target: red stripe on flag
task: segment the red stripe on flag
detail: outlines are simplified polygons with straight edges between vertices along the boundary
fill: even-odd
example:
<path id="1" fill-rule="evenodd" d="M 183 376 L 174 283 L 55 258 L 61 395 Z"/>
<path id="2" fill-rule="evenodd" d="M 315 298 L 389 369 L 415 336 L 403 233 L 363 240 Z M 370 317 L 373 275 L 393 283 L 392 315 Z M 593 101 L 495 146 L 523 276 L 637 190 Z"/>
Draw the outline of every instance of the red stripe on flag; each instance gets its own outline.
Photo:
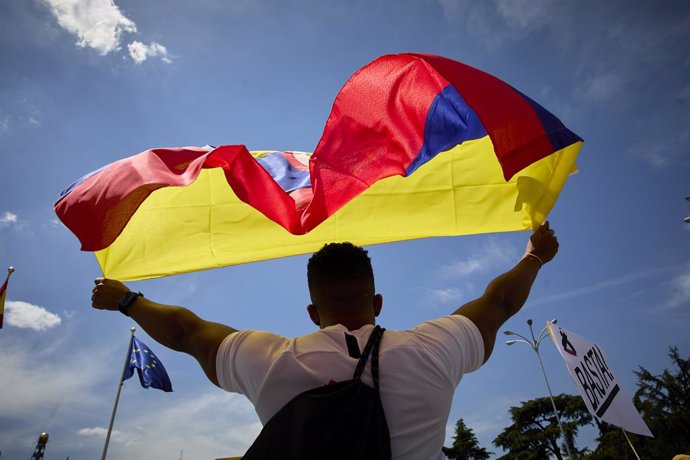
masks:
<path id="1" fill-rule="evenodd" d="M 478 116 L 491 139 L 506 180 L 525 167 L 553 153 L 553 146 L 540 120 L 531 104 L 521 94 L 508 84 L 487 73 L 467 65 L 443 57 L 432 55 L 418 54 L 418 56 L 428 62 L 452 84 Z"/>
<path id="2" fill-rule="evenodd" d="M 310 161 L 310 171 L 314 197 L 302 217 L 302 223 L 309 231 L 379 179 L 397 175 L 405 175 L 405 170 L 418 153 L 424 142 L 424 129 L 430 106 L 436 97 L 449 83 L 423 60 L 408 54 L 383 56 L 357 71 L 347 82 L 337 96 L 320 141 Z"/>
<path id="3" fill-rule="evenodd" d="M 244 146 L 224 146 L 210 151 L 193 147 L 185 148 L 148 150 L 137 155 L 115 162 L 89 178 L 56 203 L 55 210 L 62 221 L 80 240 L 84 251 L 96 251 L 108 247 L 119 235 L 143 201 L 154 191 L 161 187 L 189 185 L 197 178 L 201 169 L 220 167 L 224 169 L 226 177 L 236 195 L 293 233 L 300 233 L 301 229 L 295 210 L 295 203 L 256 161 Z"/>

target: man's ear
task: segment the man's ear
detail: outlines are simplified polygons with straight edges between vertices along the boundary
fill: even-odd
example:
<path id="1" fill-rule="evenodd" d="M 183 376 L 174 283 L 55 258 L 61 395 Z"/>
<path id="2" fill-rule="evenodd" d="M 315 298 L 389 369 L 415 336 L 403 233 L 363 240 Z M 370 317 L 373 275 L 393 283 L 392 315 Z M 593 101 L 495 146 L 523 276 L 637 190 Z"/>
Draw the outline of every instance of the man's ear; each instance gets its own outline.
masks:
<path id="1" fill-rule="evenodd" d="M 374 297 L 374 313 L 376 317 L 379 316 L 380 313 L 382 309 L 383 303 L 383 296 L 380 294 L 376 294 Z"/>
<path id="2" fill-rule="evenodd" d="M 316 308 L 313 304 L 308 304 L 307 309 L 310 318 L 313 323 L 317 326 L 321 327 L 320 318 L 318 312 Z"/>

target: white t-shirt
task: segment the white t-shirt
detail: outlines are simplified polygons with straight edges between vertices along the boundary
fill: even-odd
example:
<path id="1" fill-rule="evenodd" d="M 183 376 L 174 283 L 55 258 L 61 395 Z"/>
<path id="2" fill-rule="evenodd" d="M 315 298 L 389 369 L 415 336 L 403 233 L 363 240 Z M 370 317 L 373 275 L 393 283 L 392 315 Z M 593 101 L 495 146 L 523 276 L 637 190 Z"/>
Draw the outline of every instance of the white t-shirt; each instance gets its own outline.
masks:
<path id="1" fill-rule="evenodd" d="M 463 375 L 479 368 L 483 364 L 484 352 L 483 342 L 479 329 L 467 318 L 458 314 L 424 322 L 408 331 L 385 330 L 380 346 L 380 394 L 391 437 L 392 458 L 396 460 L 446 459 L 441 450 L 445 437 L 445 431 L 454 392 Z M 221 388 L 244 395 L 252 402 L 263 425 L 291 399 L 302 392 L 322 385 L 351 379 L 358 359 L 349 357 L 345 332 L 355 337 L 362 352 L 374 326 L 366 325 L 356 331 L 348 331 L 343 325 L 334 325 L 297 338 L 288 338 L 266 332 L 248 330 L 236 332 L 225 338 L 218 350 L 216 364 L 218 381 Z M 369 362 L 362 376 L 363 382 L 373 387 Z"/>

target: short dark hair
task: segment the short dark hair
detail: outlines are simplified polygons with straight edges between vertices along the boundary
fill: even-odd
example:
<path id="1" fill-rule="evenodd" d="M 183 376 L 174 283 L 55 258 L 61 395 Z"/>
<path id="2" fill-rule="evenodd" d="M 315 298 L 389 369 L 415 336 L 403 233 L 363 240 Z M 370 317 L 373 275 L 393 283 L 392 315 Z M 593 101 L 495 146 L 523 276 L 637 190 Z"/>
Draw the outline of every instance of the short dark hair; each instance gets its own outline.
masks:
<path id="1" fill-rule="evenodd" d="M 326 244 L 309 259 L 307 266 L 307 274 L 309 290 L 313 300 L 316 293 L 328 294 L 323 290 L 347 283 L 355 283 L 371 289 L 372 294 L 375 290 L 374 283 L 374 276 L 371 261 L 366 250 L 349 242 Z"/>

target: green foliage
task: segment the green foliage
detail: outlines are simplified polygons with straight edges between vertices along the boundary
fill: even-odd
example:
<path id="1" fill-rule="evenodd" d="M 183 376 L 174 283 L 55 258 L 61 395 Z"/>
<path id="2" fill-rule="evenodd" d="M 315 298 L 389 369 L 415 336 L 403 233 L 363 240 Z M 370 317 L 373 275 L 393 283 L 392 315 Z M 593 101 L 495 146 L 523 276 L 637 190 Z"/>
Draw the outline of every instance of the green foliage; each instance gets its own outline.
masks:
<path id="1" fill-rule="evenodd" d="M 638 378 L 638 389 L 634 397 L 635 404 L 655 437 L 651 438 L 632 434 L 628 435 L 641 458 L 650 459 L 671 459 L 675 454 L 690 453 L 690 356 L 686 359 L 681 358 L 676 347 L 670 347 L 669 356 L 677 372 L 673 373 L 666 369 L 659 375 L 654 375 L 641 366 L 635 373 Z M 601 432 L 596 450 L 587 458 L 593 460 L 614 458 L 621 459 L 631 459 L 635 458 L 620 429 L 608 425 L 599 428 Z"/>
<path id="2" fill-rule="evenodd" d="M 462 418 L 456 422 L 454 441 L 450 448 L 445 447 L 441 448 L 448 459 L 457 460 L 487 460 L 493 452 L 487 452 L 485 448 L 479 447 L 478 441 L 471 428 L 466 426 Z"/>
<path id="3" fill-rule="evenodd" d="M 633 452 L 630 448 L 621 429 L 615 426 L 603 422 L 599 424 L 600 435 L 597 439 L 598 444 L 596 449 L 584 458 L 587 460 L 607 460 L 611 459 L 630 460 L 637 460 Z M 670 460 L 671 456 L 664 459 Z M 633 435 L 627 435 L 632 439 Z M 635 447 L 639 451 L 637 444 Z"/>
<path id="4" fill-rule="evenodd" d="M 510 411 L 513 424 L 500 433 L 492 443 L 497 446 L 509 452 L 499 459 L 523 460 L 541 460 L 550 458 L 554 455 L 557 459 L 562 460 L 565 449 L 561 448 L 562 438 L 550 398 L 544 397 L 524 402 L 519 407 L 511 407 Z M 568 445 L 573 453 L 582 453 L 575 448 L 574 441 L 580 427 L 592 423 L 592 418 L 580 396 L 562 394 L 554 397 Z"/>

